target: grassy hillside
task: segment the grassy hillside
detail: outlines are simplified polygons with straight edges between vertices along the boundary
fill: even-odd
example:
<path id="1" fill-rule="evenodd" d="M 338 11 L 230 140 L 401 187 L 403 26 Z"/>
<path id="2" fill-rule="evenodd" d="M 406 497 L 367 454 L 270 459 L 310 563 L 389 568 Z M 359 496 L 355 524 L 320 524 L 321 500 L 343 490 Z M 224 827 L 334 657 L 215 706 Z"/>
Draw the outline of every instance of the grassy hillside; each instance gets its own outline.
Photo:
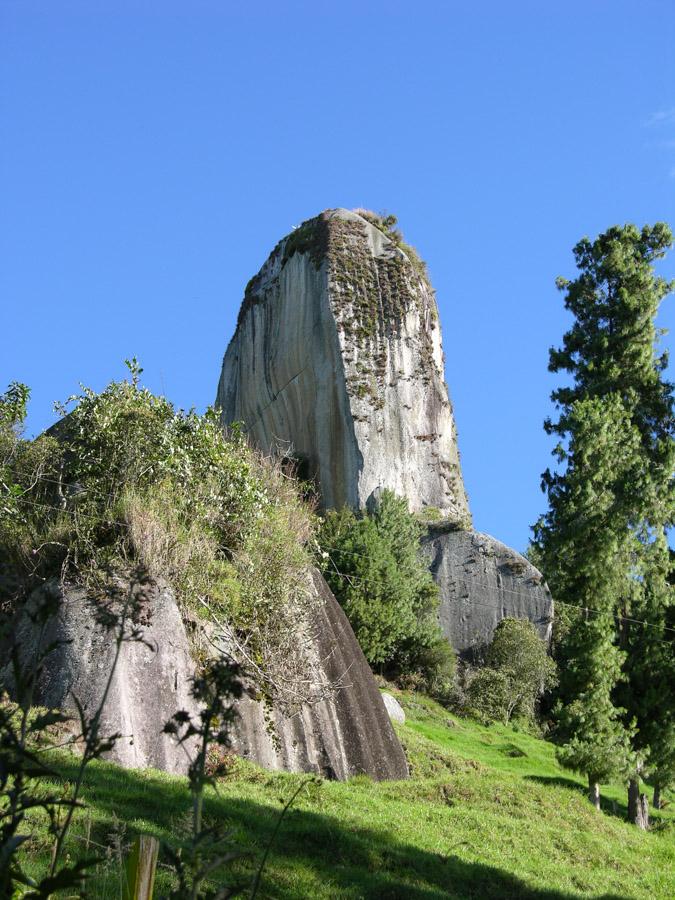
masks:
<path id="1" fill-rule="evenodd" d="M 675 821 L 668 809 L 655 815 L 655 828 L 647 834 L 623 822 L 625 797 L 620 785 L 606 790 L 606 812 L 598 815 L 585 799 L 583 782 L 557 766 L 552 745 L 505 726 L 484 726 L 448 715 L 447 711 L 420 695 L 399 694 L 409 718 L 398 730 L 411 761 L 412 777 L 408 782 L 376 784 L 361 776 L 346 784 L 309 780 L 282 825 L 265 868 L 261 894 L 270 898 L 459 898 L 549 900 L 566 897 L 621 898 L 669 898 L 675 895 Z M 188 820 L 189 800 L 184 780 L 155 772 L 131 772 L 100 762 L 91 767 L 84 798 L 89 810 L 81 814 L 70 848 L 73 858 L 83 855 L 87 832 L 91 850 L 108 853 L 108 859 L 98 866 L 92 897 L 119 897 L 119 868 L 114 847 L 143 830 L 175 845 Z M 207 817 L 227 822 L 245 855 L 225 874 L 229 881 L 248 881 L 277 823 L 281 806 L 304 778 L 300 776 L 270 773 L 238 761 L 229 777 L 208 794 Z M 38 835 L 29 850 L 36 869 L 48 856 L 48 843 Z M 169 869 L 160 867 L 156 897 L 171 883 Z M 72 761 L 63 757 L 59 764 L 64 778 L 73 773 Z"/>

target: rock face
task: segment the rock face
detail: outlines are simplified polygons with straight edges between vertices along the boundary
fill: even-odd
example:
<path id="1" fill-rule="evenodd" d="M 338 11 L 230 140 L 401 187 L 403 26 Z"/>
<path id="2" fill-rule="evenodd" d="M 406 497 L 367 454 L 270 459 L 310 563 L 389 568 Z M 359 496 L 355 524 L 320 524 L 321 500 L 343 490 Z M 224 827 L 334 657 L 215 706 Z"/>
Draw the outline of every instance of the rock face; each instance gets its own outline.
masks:
<path id="1" fill-rule="evenodd" d="M 435 295 L 414 252 L 405 252 L 378 227 L 357 213 L 331 209 L 308 221 L 282 240 L 247 287 L 235 334 L 225 354 L 217 395 L 224 423 L 243 422 L 254 444 L 267 451 L 286 445 L 299 460 L 303 476 L 316 478 L 325 508 L 364 507 L 373 492 L 386 487 L 407 498 L 412 510 L 434 507 L 449 521 L 469 523 L 469 511 L 459 463 L 454 418 L 443 374 L 443 356 Z"/>
<path id="2" fill-rule="evenodd" d="M 464 655 L 489 643 L 497 624 L 505 617 L 526 618 L 534 623 L 543 639 L 549 640 L 553 618 L 553 600 L 540 572 L 521 555 L 488 535 L 472 531 L 450 531 L 432 527 L 423 542 L 423 547 L 429 558 L 431 570 L 440 589 L 441 599 L 440 622 L 443 631 L 457 651 Z"/>
<path id="3" fill-rule="evenodd" d="M 287 718 L 275 710 L 272 715 L 274 739 L 266 725 L 264 704 L 249 698 L 239 702 L 239 717 L 234 734 L 234 747 L 238 754 L 251 759 L 270 769 L 313 772 L 341 780 L 359 774 L 366 774 L 377 780 L 406 778 L 408 773 L 405 756 L 390 723 L 385 706 L 368 664 L 345 615 L 320 574 L 313 572 L 314 586 L 323 601 L 317 613 L 317 643 L 315 661 L 330 682 L 341 681 L 346 685 L 329 699 L 302 708 L 296 716 Z"/>
<path id="4" fill-rule="evenodd" d="M 144 641 L 123 643 L 101 720 L 101 736 L 122 734 L 108 757 L 129 768 L 155 767 L 168 772 L 184 773 L 187 769 L 186 752 L 161 732 L 163 726 L 179 708 L 195 714 L 197 710 L 189 692 L 190 678 L 194 670 L 187 637 L 172 591 L 163 583 L 147 583 L 134 589 L 134 619 Z M 49 654 L 37 686 L 36 704 L 68 710 L 77 715 L 73 693 L 90 717 L 96 711 L 104 692 L 115 654 L 114 630 L 105 624 L 101 614 L 105 607 L 79 588 L 71 587 L 62 592 L 55 580 L 33 593 L 19 617 L 14 632 L 14 641 L 26 663 L 38 650 L 39 630 L 25 613 L 44 601 L 44 592 L 51 592 L 58 601 L 58 611 L 48 622 L 42 641 L 42 649 L 54 641 L 64 642 Z M 114 602 L 114 613 L 119 614 L 123 600 Z M 122 585 L 122 596 L 131 587 Z"/>
<path id="5" fill-rule="evenodd" d="M 263 704 L 246 696 L 237 703 L 238 716 L 233 727 L 233 749 L 267 768 L 314 772 L 342 780 L 362 772 L 377 780 L 407 777 L 407 761 L 390 723 L 375 681 L 347 619 L 318 571 L 311 575 L 320 602 L 317 608 L 317 643 L 312 656 L 330 682 L 341 680 L 345 686 L 327 700 L 302 708 L 296 716 L 288 719 L 273 708 L 270 718 L 274 727 L 270 734 Z M 125 766 L 135 768 L 155 767 L 171 772 L 186 772 L 186 752 L 160 731 L 177 709 L 198 712 L 188 690 L 195 667 L 189 640 L 172 591 L 166 584 L 150 582 L 137 591 L 134 621 L 144 641 L 123 644 L 101 723 L 101 735 L 123 734 L 108 757 Z M 90 715 L 95 711 L 103 694 L 115 653 L 114 634 L 101 619 L 101 605 L 77 587 L 62 592 L 54 581 L 32 595 L 26 609 L 36 608 L 44 591 L 56 592 L 59 606 L 42 639 L 43 648 L 53 641 L 68 641 L 49 654 L 38 685 L 37 704 L 76 711 L 71 694 L 75 694 Z M 25 660 L 36 651 L 39 631 L 24 611 L 16 622 L 13 639 Z M 8 668 L 1 673 L 6 681 Z"/>
<path id="6" fill-rule="evenodd" d="M 370 507 L 384 487 L 407 499 L 412 511 L 435 510 L 448 528 L 432 530 L 425 544 L 442 598 L 441 627 L 460 653 L 488 641 L 499 619 L 512 615 L 531 619 L 547 638 L 553 613 L 551 597 L 539 574 L 523 557 L 488 536 L 470 531 L 450 531 L 450 527 L 470 527 L 470 516 L 459 463 L 454 417 L 443 377 L 443 353 L 434 292 L 414 251 L 389 238 L 371 216 L 338 209 L 325 211 L 280 241 L 258 274 L 248 283 L 235 334 L 225 354 L 217 395 L 224 423 L 243 422 L 253 443 L 266 451 L 289 448 L 300 462 L 300 475 L 316 479 L 324 508 Z"/>

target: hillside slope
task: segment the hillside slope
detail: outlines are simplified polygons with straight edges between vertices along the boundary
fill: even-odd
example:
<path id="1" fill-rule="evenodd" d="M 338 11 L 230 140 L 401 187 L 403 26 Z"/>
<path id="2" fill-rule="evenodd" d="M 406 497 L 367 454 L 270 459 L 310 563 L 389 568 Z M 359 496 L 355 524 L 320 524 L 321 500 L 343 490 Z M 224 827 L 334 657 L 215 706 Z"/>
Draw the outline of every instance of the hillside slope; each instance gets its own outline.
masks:
<path id="1" fill-rule="evenodd" d="M 669 810 L 656 814 L 653 831 L 645 834 L 624 822 L 620 785 L 607 791 L 606 812 L 597 815 L 585 799 L 583 782 L 558 767 L 552 745 L 504 726 L 484 727 L 468 720 L 450 718 L 448 712 L 420 695 L 398 694 L 408 714 L 408 722 L 398 730 L 411 762 L 412 778 L 406 782 L 376 783 L 360 776 L 347 783 L 308 780 L 276 836 L 263 878 L 261 895 L 270 898 L 439 898 L 529 898 L 533 900 L 560 900 L 564 898 L 666 898 L 675 895 L 673 817 Z M 80 814 L 79 831 L 70 844 L 73 858 L 83 855 L 82 841 L 90 819 L 90 850 L 114 845 L 111 833 L 125 831 L 123 842 L 137 831 L 150 832 L 175 845 L 189 814 L 189 798 L 184 779 L 155 772 L 126 771 L 109 764 L 96 764 L 90 771 L 85 798 L 90 812 Z M 229 777 L 208 795 L 207 816 L 227 823 L 245 855 L 222 877 L 232 882 L 249 880 L 278 821 L 281 804 L 290 797 L 304 776 L 268 773 L 248 763 L 236 762 Z M 119 868 L 112 850 L 99 867 L 93 896 L 118 897 Z M 36 837 L 30 849 L 34 863 L 46 858 L 49 843 Z M 160 866 L 156 897 L 170 884 L 169 870 Z M 72 772 L 72 760 L 61 758 L 60 769 L 66 779 Z"/>

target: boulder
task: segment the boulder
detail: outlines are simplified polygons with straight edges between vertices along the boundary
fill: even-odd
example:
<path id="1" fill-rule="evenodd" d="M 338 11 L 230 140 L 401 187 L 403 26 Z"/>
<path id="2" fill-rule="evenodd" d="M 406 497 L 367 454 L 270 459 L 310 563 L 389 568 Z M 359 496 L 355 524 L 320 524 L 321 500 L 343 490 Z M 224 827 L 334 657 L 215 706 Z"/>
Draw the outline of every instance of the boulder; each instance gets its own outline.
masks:
<path id="1" fill-rule="evenodd" d="M 127 597 L 132 598 L 133 625 L 140 640 L 123 643 L 101 721 L 101 735 L 122 734 L 108 758 L 132 768 L 154 767 L 170 772 L 185 773 L 188 761 L 184 750 L 162 731 L 163 726 L 179 708 L 194 714 L 199 713 L 188 691 L 195 668 L 191 644 L 171 587 L 162 581 L 145 580 L 139 585 L 119 579 L 113 594 L 94 599 L 81 588 L 70 585 L 62 589 L 55 580 L 35 591 L 17 618 L 12 636 L 25 662 L 35 657 L 38 647 L 60 642 L 47 658 L 37 686 L 36 704 L 76 711 L 75 695 L 90 716 L 97 708 L 106 686 L 115 654 L 114 628 L 109 625 L 112 613 L 118 615 Z M 303 707 L 291 718 L 246 694 L 238 703 L 232 738 L 234 751 L 268 768 L 321 774 L 338 780 L 364 773 L 377 780 L 408 777 L 405 755 L 393 731 L 375 680 L 345 616 L 319 572 L 309 573 L 316 595 L 316 645 L 311 648 L 311 663 L 321 680 L 341 686 L 325 700 Z M 28 614 L 51 594 L 58 607 L 42 635 Z M 11 689 L 11 676 L 6 658 L 1 675 Z"/>
<path id="2" fill-rule="evenodd" d="M 155 767 L 168 772 L 183 773 L 188 769 L 185 749 L 177 746 L 171 737 L 162 733 L 163 726 L 177 710 L 184 709 L 195 715 L 198 711 L 189 691 L 194 665 L 186 632 L 172 591 L 165 582 L 149 582 L 144 578 L 142 582 L 119 581 L 113 594 L 95 599 L 79 586 L 67 585 L 62 589 L 55 579 L 34 592 L 18 615 L 14 630 L 14 642 L 20 649 L 22 659 L 26 665 L 53 642 L 60 642 L 46 658 L 37 686 L 35 701 L 38 705 L 68 710 L 77 716 L 76 697 L 89 717 L 94 714 L 103 696 L 116 653 L 115 628 L 111 626 L 113 616 L 119 616 L 127 600 L 131 615 L 127 628 L 136 628 L 142 641 L 123 642 L 101 719 L 100 736 L 122 734 L 107 758 L 129 768 Z M 46 601 L 48 593 L 57 601 L 56 612 L 48 621 L 43 634 L 28 614 Z M 10 674 L 5 668 L 4 679 Z"/>
<path id="3" fill-rule="evenodd" d="M 550 640 L 554 609 L 553 600 L 541 573 L 523 556 L 489 535 L 473 531 L 460 531 L 431 526 L 423 541 L 423 548 L 428 557 L 433 576 L 439 586 L 441 599 L 440 622 L 442 630 L 459 653 L 466 656 L 488 644 L 499 621 L 506 617 L 525 618 L 534 623 L 542 639 Z"/>
<path id="4" fill-rule="evenodd" d="M 238 720 L 235 724 L 233 746 L 239 755 L 253 760 L 267 768 L 301 772 L 315 772 L 329 778 L 344 780 L 357 774 L 366 774 L 376 780 L 406 778 L 408 773 L 405 755 L 390 723 L 385 705 L 367 661 L 345 615 L 320 573 L 314 569 L 312 578 L 319 600 L 313 633 L 317 635 L 311 663 L 318 680 L 342 685 L 333 695 L 310 705 L 305 705 L 290 718 L 275 708 L 267 718 L 264 702 L 246 696 L 238 705 Z"/>
<path id="5" fill-rule="evenodd" d="M 403 708 L 393 695 L 387 692 L 382 692 L 381 696 L 388 714 L 391 720 L 404 725 L 406 717 Z"/>

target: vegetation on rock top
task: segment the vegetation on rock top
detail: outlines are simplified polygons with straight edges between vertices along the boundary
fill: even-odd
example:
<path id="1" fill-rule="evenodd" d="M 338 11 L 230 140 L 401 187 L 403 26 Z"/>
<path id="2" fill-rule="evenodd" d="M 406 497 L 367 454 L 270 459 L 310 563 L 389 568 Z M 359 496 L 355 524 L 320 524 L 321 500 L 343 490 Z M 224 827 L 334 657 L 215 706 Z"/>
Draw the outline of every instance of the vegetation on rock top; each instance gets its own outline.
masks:
<path id="1" fill-rule="evenodd" d="M 228 623 L 231 636 L 246 638 L 249 656 L 261 675 L 277 676 L 259 687 L 274 693 L 280 672 L 290 675 L 301 648 L 300 636 L 314 601 L 307 576 L 312 558 L 307 548 L 314 520 L 296 482 L 285 475 L 280 464 L 250 449 L 235 429 L 225 435 L 215 409 L 202 414 L 175 410 L 171 403 L 140 386 L 138 365 L 132 360 L 130 380 L 112 383 L 100 394 L 88 389 L 68 403 L 76 404 L 55 430 L 32 441 L 22 440 L 17 430 L 25 411 L 26 393 L 16 409 L 16 392 L 4 396 L 0 408 L 6 420 L 0 429 L 0 457 L 3 483 L 12 487 L 3 494 L 3 514 L 0 518 L 0 550 L 5 568 L 20 579 L 6 583 L 4 599 L 7 613 L 35 586 L 54 576 L 85 584 L 93 592 L 104 589 L 113 574 L 140 565 L 149 576 L 169 580 L 187 619 L 206 618 L 214 625 Z"/>

